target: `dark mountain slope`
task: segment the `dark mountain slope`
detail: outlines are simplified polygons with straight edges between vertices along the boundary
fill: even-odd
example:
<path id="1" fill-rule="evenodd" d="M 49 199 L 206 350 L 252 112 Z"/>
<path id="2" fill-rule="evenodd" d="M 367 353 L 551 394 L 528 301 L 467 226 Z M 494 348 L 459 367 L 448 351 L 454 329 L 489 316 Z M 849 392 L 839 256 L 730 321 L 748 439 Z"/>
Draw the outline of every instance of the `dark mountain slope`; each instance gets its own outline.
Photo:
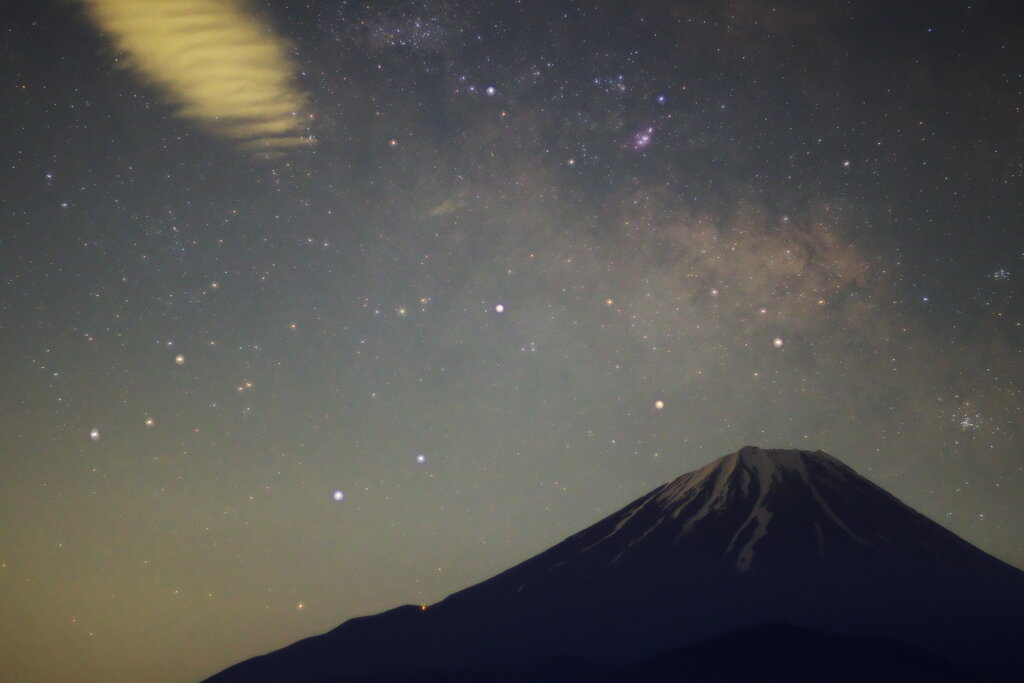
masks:
<path id="1" fill-rule="evenodd" d="M 927 681 L 931 683 L 988 683 L 994 680 L 938 656 L 903 643 L 878 637 L 826 634 L 786 625 L 762 625 L 684 647 L 592 680 L 596 683 L 746 683 L 752 681 L 774 681 L 840 683 L 905 683 L 909 681 Z"/>
<path id="2" fill-rule="evenodd" d="M 412 606 L 349 621 L 330 632 L 233 667 L 210 680 L 358 680 L 352 677 L 384 673 L 469 672 L 476 678 L 512 663 L 522 669 L 551 668 L 553 661 L 572 662 L 584 676 L 583 661 L 606 671 L 712 637 L 767 623 L 786 623 L 828 632 L 867 634 L 907 642 L 971 666 L 1003 674 L 1020 670 L 1019 642 L 1024 636 L 1024 573 L 982 552 L 905 505 L 826 453 L 745 448 L 661 487 L 548 550 L 488 580 L 457 593 L 424 611 Z"/>

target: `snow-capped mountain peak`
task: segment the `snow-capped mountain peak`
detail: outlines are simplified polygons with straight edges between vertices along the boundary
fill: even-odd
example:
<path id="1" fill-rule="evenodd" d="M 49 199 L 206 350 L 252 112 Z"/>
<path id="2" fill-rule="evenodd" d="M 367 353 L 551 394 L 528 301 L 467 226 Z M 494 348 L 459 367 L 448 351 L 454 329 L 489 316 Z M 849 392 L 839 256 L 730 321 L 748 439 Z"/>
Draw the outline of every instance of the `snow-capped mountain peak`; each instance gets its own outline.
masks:
<path id="1" fill-rule="evenodd" d="M 789 480 L 797 480 L 809 486 L 815 486 L 809 477 L 808 463 L 817 478 L 831 478 L 837 483 L 856 475 L 854 471 L 823 451 L 812 452 L 796 450 L 764 449 L 754 446 L 747 446 L 734 453 L 723 457 L 662 487 L 654 500 L 664 508 L 673 510 L 673 516 L 678 517 L 688 510 L 685 503 L 697 496 L 710 484 L 712 491 L 710 505 L 722 507 L 731 495 L 747 496 L 753 490 L 763 499 L 773 487 Z"/>
<path id="2" fill-rule="evenodd" d="M 745 447 L 654 490 L 536 556 L 424 609 L 411 605 L 372 617 L 350 620 L 329 633 L 234 667 L 216 680 L 367 680 L 359 677 L 384 671 L 458 671 L 506 661 L 548 662 L 566 657 L 601 662 L 635 660 L 713 635 L 764 623 L 784 623 L 831 632 L 875 634 L 944 653 L 955 652 L 959 662 L 1019 673 L 1019 643 L 1024 634 L 1024 573 L 987 555 L 920 514 L 826 453 Z M 535 680 L 526 674 L 511 679 Z"/>
<path id="3" fill-rule="evenodd" d="M 858 524 L 845 521 L 832 500 L 838 491 L 848 491 L 851 487 L 863 489 L 897 503 L 893 498 L 864 480 L 851 469 L 826 453 L 795 450 L 767 449 L 748 446 L 662 486 L 617 514 L 614 526 L 605 534 L 584 546 L 581 552 L 586 553 L 606 544 L 625 545 L 612 558 L 613 563 L 622 560 L 632 548 L 652 537 L 652 542 L 664 543 L 664 533 L 654 533 L 665 524 L 672 529 L 673 543 L 714 527 L 718 540 L 729 540 L 720 550 L 720 558 L 727 558 L 737 571 L 746 572 L 752 568 L 758 546 L 769 532 L 777 515 L 788 517 L 787 528 L 791 535 L 793 524 L 802 525 L 814 532 L 807 536 L 819 558 L 826 554 L 826 535 L 839 533 L 863 546 L 874 547 L 874 543 L 854 528 Z"/>

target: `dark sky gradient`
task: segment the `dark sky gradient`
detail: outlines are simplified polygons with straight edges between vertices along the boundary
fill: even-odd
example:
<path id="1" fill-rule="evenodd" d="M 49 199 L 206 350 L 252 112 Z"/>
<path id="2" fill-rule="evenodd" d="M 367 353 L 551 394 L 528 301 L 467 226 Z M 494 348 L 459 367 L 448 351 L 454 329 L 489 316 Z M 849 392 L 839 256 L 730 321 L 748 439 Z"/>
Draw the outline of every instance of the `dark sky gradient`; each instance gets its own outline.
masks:
<path id="1" fill-rule="evenodd" d="M 1014 3 L 996 2 L 563 2 L 260 2 L 242 6 L 286 44 L 312 144 L 277 155 L 253 154 L 235 134 L 194 116 L 131 63 L 76 3 L 20 0 L 5 9 L 0 49 L 0 548 L 0 660 L 5 680 L 186 681 L 358 616 L 403 603 L 430 603 L 530 556 L 660 484 L 745 444 L 826 450 L 979 547 L 1018 566 L 1024 565 L 1024 299 L 1024 20 Z"/>

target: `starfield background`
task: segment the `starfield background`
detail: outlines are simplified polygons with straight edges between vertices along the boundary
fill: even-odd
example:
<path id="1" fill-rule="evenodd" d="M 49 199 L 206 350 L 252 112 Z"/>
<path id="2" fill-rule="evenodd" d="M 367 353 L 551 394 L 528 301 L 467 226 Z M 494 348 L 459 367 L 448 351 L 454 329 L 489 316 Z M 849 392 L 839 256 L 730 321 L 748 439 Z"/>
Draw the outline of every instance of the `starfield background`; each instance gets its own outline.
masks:
<path id="1" fill-rule="evenodd" d="M 386 2 L 14 1 L 4 5 L 0 46 L 0 676 L 7 680 L 195 680 L 255 654 L 401 603 L 431 604 L 535 554 L 664 482 L 748 443 L 826 450 L 995 557 L 1023 566 L 1024 417 L 1024 228 L 1024 17 L 1015 3 L 993 2 Z"/>

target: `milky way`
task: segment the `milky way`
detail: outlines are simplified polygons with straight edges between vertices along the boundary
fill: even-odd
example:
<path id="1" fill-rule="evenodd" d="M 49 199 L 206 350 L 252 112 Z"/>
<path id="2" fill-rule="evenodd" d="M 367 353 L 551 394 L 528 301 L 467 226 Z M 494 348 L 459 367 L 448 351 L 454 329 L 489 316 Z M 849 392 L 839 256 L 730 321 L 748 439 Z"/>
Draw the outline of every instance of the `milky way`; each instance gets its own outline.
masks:
<path id="1" fill-rule="evenodd" d="M 24 2 L 7 11 L 0 72 L 3 164 L 0 174 L 0 377 L 0 660 L 13 680 L 191 680 L 358 616 L 404 603 L 428 604 L 534 554 L 653 488 L 745 444 L 825 450 L 981 548 L 1019 566 L 1024 564 L 1023 372 L 1024 174 L 1021 15 L 997 4 L 864 3 L 656 2 L 193 2 L 210 21 L 162 33 L 173 74 L 146 59 L 147 23 L 121 17 L 117 30 L 97 14 L 109 2 Z M 136 0 L 125 6 L 172 13 L 165 2 Z"/>

